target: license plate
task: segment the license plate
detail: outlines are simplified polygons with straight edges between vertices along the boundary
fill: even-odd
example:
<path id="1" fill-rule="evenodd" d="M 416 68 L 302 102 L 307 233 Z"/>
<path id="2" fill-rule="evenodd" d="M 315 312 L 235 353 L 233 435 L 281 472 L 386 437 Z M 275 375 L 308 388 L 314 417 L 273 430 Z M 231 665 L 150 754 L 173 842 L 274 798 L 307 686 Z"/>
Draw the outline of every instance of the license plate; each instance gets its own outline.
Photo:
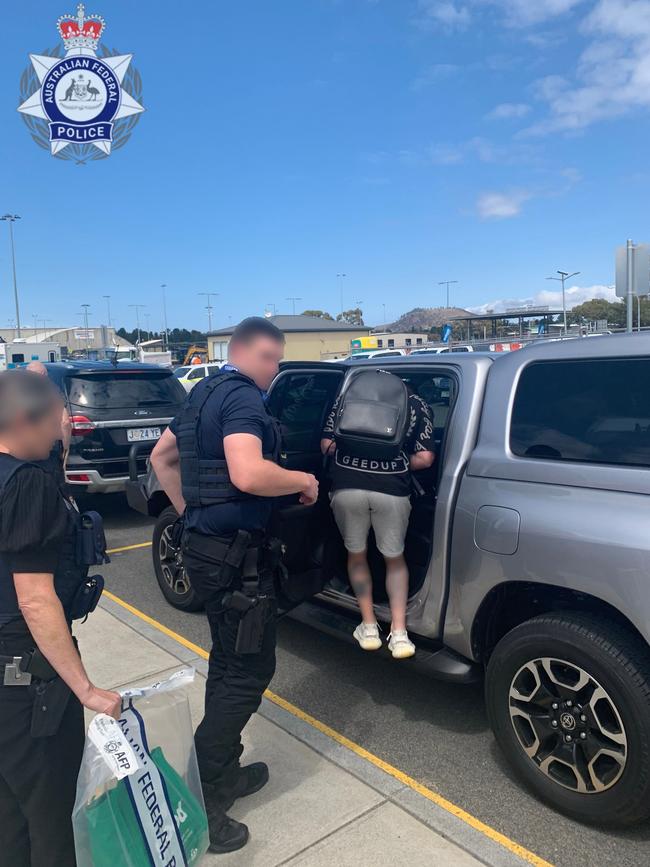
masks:
<path id="1" fill-rule="evenodd" d="M 161 437 L 161 429 L 158 427 L 147 428 L 147 427 L 127 429 L 127 442 L 138 442 L 156 440 Z"/>

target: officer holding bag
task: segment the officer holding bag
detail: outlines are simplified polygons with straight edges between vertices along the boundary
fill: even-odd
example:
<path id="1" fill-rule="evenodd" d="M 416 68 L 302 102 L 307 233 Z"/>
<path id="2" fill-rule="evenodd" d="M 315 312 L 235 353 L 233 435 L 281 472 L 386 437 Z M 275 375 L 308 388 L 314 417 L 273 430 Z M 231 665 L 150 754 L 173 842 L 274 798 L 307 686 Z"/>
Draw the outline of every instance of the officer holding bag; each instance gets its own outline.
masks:
<path id="1" fill-rule="evenodd" d="M 85 617 L 97 603 L 103 583 L 99 575 L 88 579 L 88 566 L 104 560 L 103 533 L 95 512 L 81 516 L 57 485 L 55 476 L 41 465 L 61 436 L 62 401 L 60 393 L 46 377 L 22 369 L 0 373 L 0 825 L 2 832 L 0 867 L 60 867 L 75 864 L 71 817 L 84 739 L 83 707 L 117 716 L 120 709 L 120 695 L 94 687 L 85 671 L 71 633 L 72 620 Z"/>
<path id="2" fill-rule="evenodd" d="M 195 734 L 197 756 L 209 821 L 212 852 L 230 852 L 245 846 L 249 829 L 225 815 L 236 799 L 260 790 L 268 780 L 268 767 L 262 762 L 240 767 L 241 731 L 257 708 L 275 669 L 275 615 L 274 582 L 280 568 L 281 546 L 268 532 L 275 497 L 298 493 L 305 505 L 316 501 L 319 484 L 312 474 L 279 468 L 280 438 L 276 423 L 265 408 L 264 394 L 277 372 L 284 348 L 284 335 L 266 319 L 252 317 L 237 325 L 229 345 L 229 364 L 194 387 L 183 409 L 163 435 L 150 458 L 159 481 L 184 521 L 182 545 L 184 564 L 197 595 L 205 604 L 213 640 L 206 691 L 205 714 Z"/>

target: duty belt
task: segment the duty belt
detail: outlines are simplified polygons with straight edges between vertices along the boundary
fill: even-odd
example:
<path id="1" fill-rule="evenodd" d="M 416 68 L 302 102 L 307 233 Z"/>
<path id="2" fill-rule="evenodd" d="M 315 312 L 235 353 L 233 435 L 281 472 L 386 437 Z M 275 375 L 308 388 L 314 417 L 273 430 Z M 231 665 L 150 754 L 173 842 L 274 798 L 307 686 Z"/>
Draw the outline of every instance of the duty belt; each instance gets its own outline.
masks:
<path id="1" fill-rule="evenodd" d="M 21 656 L 0 656 L 0 672 L 2 675 L 2 684 L 5 686 L 29 686 L 31 683 L 32 675 L 21 668 L 24 663 L 25 657 Z"/>
<path id="2" fill-rule="evenodd" d="M 58 676 L 55 670 L 38 650 L 29 650 L 18 656 L 8 656 L 0 655 L 0 674 L 3 686 L 29 686 L 32 681 L 32 676 L 44 681 L 48 681 Z"/>

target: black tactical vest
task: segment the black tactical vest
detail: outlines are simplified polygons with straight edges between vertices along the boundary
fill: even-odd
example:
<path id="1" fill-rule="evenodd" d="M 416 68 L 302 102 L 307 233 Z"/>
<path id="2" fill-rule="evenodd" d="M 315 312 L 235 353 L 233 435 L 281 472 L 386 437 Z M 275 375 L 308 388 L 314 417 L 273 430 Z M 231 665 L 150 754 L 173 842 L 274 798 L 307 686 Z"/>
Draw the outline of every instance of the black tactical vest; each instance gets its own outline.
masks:
<path id="1" fill-rule="evenodd" d="M 75 559 L 77 534 L 81 519 L 76 507 L 61 493 L 68 512 L 68 518 L 65 536 L 54 577 L 54 586 L 68 619 L 70 619 L 70 606 L 80 585 L 87 578 L 88 566 L 78 566 Z M 0 626 L 8 622 L 21 619 L 13 577 L 4 559 L 0 554 Z M 0 454 L 0 498 L 6 485 L 17 471 L 28 462 L 19 460 L 7 454 Z"/>
<path id="2" fill-rule="evenodd" d="M 232 484 L 225 459 L 205 459 L 200 455 L 199 436 L 201 414 L 205 405 L 217 388 L 228 387 L 231 391 L 238 387 L 255 387 L 253 381 L 248 377 L 236 371 L 230 371 L 223 373 L 215 373 L 191 391 L 178 417 L 175 433 L 179 450 L 182 491 L 183 497 L 188 507 L 195 508 L 250 499 L 253 495 L 242 492 Z M 280 436 L 276 427 L 274 448 L 271 454 L 264 454 L 265 458 L 277 461 L 280 453 Z"/>

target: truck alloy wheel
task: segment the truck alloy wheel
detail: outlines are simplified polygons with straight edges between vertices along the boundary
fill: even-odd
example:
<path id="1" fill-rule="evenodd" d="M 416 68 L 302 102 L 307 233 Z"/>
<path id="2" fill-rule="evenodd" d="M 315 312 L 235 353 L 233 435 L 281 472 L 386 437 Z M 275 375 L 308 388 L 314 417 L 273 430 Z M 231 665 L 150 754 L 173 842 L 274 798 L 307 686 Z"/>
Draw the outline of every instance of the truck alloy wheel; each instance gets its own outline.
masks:
<path id="1" fill-rule="evenodd" d="M 627 760 L 627 740 L 619 712 L 607 691 L 583 669 L 567 661 L 545 657 L 532 660 L 521 667 L 512 680 L 509 692 L 509 705 L 511 721 L 522 748 L 539 770 L 560 785 L 581 793 L 596 793 L 606 790 L 619 780 Z"/>
<path id="2" fill-rule="evenodd" d="M 164 579 L 174 595 L 184 595 L 190 590 L 190 584 L 183 565 L 180 551 L 172 545 L 172 525 L 167 524 L 162 531 L 158 545 L 158 555 Z"/>
<path id="3" fill-rule="evenodd" d="M 633 825 L 650 816 L 650 650 L 634 631 L 603 616 L 582 612 L 563 611 L 534 617 L 511 630 L 497 644 L 490 657 L 486 674 L 486 702 L 490 723 L 500 747 L 518 775 L 533 793 L 556 809 L 582 821 L 612 826 Z"/>
<path id="4" fill-rule="evenodd" d="M 174 546 L 172 539 L 172 530 L 178 516 L 174 508 L 170 506 L 161 513 L 154 527 L 152 543 L 152 553 L 154 569 L 158 583 L 163 594 L 169 603 L 179 609 L 189 611 L 199 610 L 203 607 L 197 598 L 183 564 L 181 551 Z"/>

